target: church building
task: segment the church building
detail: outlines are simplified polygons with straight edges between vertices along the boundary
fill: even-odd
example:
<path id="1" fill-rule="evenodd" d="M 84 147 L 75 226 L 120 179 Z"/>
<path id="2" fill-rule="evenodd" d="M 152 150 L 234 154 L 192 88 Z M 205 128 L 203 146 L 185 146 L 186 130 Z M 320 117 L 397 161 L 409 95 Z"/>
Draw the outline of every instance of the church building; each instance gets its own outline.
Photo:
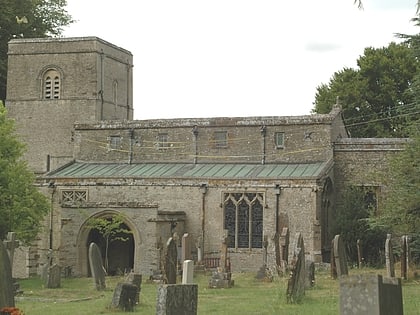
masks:
<path id="1" fill-rule="evenodd" d="M 329 262 L 335 207 L 347 185 L 364 186 L 380 208 L 381 198 L 387 189 L 378 179 L 372 180 L 369 172 L 386 168 L 389 157 L 403 149 L 406 139 L 355 139 L 350 137 L 344 125 L 339 105 L 335 105 L 330 113 L 298 116 L 192 118 L 172 119 L 133 120 L 133 55 L 128 51 L 96 37 L 69 38 L 15 39 L 9 42 L 6 108 L 10 117 L 14 119 L 18 133 L 27 146 L 25 158 L 37 177 L 37 186 L 51 201 L 51 209 L 44 222 L 45 228 L 36 243 L 29 249 L 24 275 L 37 274 L 49 256 L 70 274 L 76 276 L 89 276 L 88 249 L 90 242 L 97 242 L 103 250 L 104 245 L 99 234 L 89 223 L 91 218 L 109 218 L 116 215 L 122 218 L 124 228 L 131 231 L 127 240 L 111 242 L 109 249 L 109 274 L 131 269 L 144 275 L 150 275 L 162 268 L 161 264 L 168 238 L 176 234 L 180 240 L 187 232 L 192 241 L 192 254 L 195 262 L 218 257 L 223 236 L 227 233 L 229 257 L 232 271 L 257 271 L 263 262 L 263 252 L 267 253 L 266 261 L 269 268 L 274 271 L 282 262 L 291 259 L 293 243 L 298 232 L 303 236 L 306 258 L 316 262 Z M 279 104 L 280 108 L 294 104 Z"/>

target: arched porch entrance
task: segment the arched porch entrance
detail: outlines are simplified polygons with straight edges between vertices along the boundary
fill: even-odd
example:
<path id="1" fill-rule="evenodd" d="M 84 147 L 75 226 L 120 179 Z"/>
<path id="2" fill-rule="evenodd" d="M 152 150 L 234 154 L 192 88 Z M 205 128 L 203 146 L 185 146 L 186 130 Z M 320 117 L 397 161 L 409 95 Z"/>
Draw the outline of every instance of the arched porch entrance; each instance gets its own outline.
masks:
<path id="1" fill-rule="evenodd" d="M 106 242 L 102 234 L 96 229 L 90 227 L 89 222 L 91 218 L 98 218 L 109 219 L 117 215 L 121 217 L 123 222 L 121 224 L 120 228 L 124 229 L 130 232 L 129 234 L 117 234 L 117 238 L 122 236 L 126 240 L 117 239 L 108 243 L 108 275 L 115 275 L 129 270 L 136 269 L 136 261 L 139 262 L 139 252 L 138 247 L 141 242 L 139 233 L 135 224 L 126 216 L 121 212 L 113 210 L 106 210 L 94 214 L 90 217 L 82 224 L 77 240 L 77 250 L 78 254 L 77 265 L 78 273 L 83 276 L 90 276 L 89 260 L 88 255 L 88 250 L 90 242 L 95 242 L 99 247 L 101 251 L 103 262 L 105 263 Z"/>

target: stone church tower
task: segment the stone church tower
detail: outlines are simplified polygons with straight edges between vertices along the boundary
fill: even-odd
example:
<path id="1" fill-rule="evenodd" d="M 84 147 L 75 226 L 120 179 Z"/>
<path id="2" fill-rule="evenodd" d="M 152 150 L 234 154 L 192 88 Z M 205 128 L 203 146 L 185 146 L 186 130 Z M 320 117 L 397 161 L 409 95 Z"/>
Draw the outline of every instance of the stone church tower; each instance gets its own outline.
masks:
<path id="1" fill-rule="evenodd" d="M 10 117 L 15 119 L 18 132 L 27 145 L 26 159 L 30 167 L 36 174 L 42 174 L 73 160 L 74 122 L 92 122 L 106 120 L 133 120 L 132 76 L 133 58 L 130 52 L 95 37 L 83 37 L 85 38 L 39 39 L 16 39 L 9 42 L 8 61 L 8 84 L 6 105 Z"/>

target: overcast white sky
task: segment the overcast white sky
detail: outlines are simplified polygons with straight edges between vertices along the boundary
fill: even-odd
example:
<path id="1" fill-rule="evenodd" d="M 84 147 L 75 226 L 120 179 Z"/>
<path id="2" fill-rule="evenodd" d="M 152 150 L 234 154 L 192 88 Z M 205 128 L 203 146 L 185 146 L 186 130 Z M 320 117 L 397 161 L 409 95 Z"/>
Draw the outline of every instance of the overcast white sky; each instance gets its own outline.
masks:
<path id="1" fill-rule="evenodd" d="M 206 117 L 276 116 L 309 114 L 313 106 L 317 85 L 328 83 L 333 73 L 347 67 L 356 67 L 356 61 L 366 47 L 382 47 L 397 39 L 395 33 L 413 34 L 420 32 L 411 20 L 415 16 L 417 0 L 363 0 L 365 10 L 358 10 L 351 0 L 305 0 L 295 1 L 273 0 L 99 0 L 67 0 L 69 12 L 77 22 L 65 29 L 64 36 L 96 36 L 130 51 L 134 57 L 134 119 Z"/>

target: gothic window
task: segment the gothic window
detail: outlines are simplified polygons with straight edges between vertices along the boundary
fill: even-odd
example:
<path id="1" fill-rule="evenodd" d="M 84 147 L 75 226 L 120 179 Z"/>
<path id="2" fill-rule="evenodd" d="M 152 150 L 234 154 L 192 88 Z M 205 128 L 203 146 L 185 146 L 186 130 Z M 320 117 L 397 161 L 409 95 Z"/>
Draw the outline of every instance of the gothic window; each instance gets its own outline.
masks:
<path id="1" fill-rule="evenodd" d="M 227 132 L 225 131 L 216 131 L 214 134 L 214 146 L 217 148 L 226 148 L 228 144 L 227 143 Z"/>
<path id="2" fill-rule="evenodd" d="M 275 135 L 275 145 L 277 149 L 281 149 L 284 148 L 284 132 L 276 132 Z"/>
<path id="3" fill-rule="evenodd" d="M 59 72 L 56 70 L 52 70 L 52 69 L 47 71 L 44 75 L 43 82 L 43 93 L 44 99 L 60 99 L 60 94 L 61 86 L 60 88 L 61 83 L 60 76 Z"/>
<path id="4" fill-rule="evenodd" d="M 224 229 L 228 229 L 228 248 L 262 248 L 263 232 L 263 201 L 264 197 L 263 193 L 224 193 Z"/>
<path id="5" fill-rule="evenodd" d="M 62 190 L 61 193 L 61 197 L 62 203 L 67 204 L 69 204 L 82 203 L 87 201 L 87 191 L 85 190 Z"/>

